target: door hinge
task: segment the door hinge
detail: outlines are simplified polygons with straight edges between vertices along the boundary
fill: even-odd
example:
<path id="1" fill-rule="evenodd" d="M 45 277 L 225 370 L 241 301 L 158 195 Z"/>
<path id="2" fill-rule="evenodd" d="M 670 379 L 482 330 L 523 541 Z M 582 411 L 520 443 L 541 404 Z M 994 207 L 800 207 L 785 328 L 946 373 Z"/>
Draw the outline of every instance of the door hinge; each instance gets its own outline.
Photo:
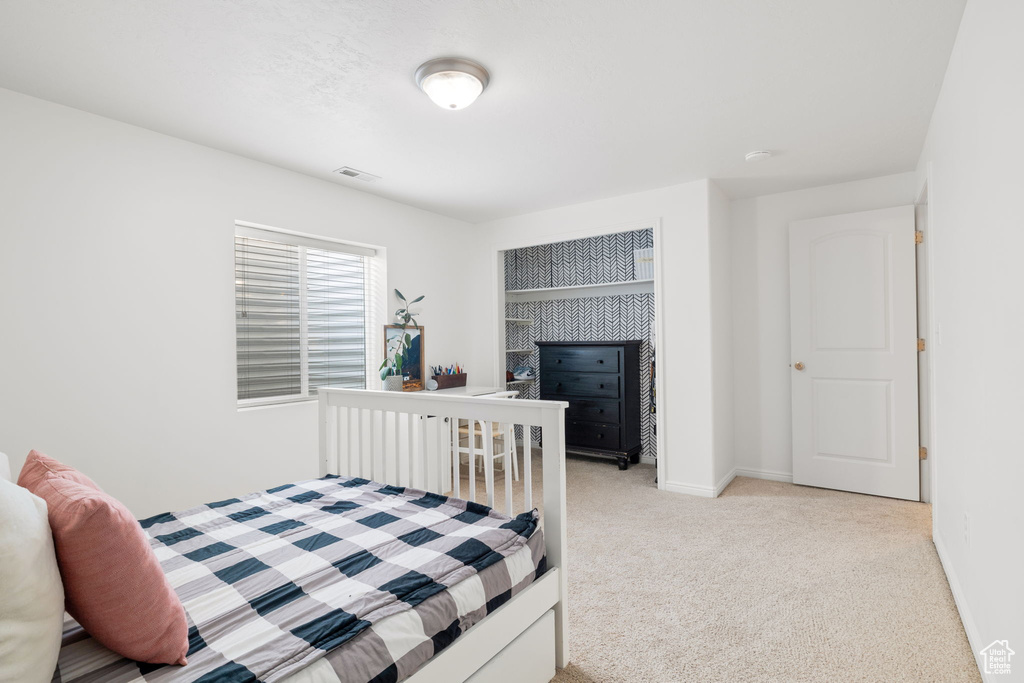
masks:
<path id="1" fill-rule="evenodd" d="M 926 447 L 921 446 L 919 450 L 919 456 L 921 460 L 923 460 L 927 459 L 928 453 L 927 447 Z"/>
<path id="2" fill-rule="evenodd" d="M 925 351 L 926 347 L 926 340 L 920 337 L 917 341 L 917 349 L 920 353 L 921 352 Z"/>
<path id="3" fill-rule="evenodd" d="M 923 243 L 924 236 L 922 231 L 916 231 L 915 234 L 915 244 L 919 245 Z"/>

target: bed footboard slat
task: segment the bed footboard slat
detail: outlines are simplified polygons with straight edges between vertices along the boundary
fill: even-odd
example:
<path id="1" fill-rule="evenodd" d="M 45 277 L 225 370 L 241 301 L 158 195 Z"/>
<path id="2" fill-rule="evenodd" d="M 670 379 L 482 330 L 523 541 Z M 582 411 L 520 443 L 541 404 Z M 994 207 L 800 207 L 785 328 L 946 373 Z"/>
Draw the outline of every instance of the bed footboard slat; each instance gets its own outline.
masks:
<path id="1" fill-rule="evenodd" d="M 512 478 L 514 469 L 513 464 L 516 458 L 515 439 L 515 427 L 512 423 L 505 426 L 503 434 L 503 447 L 505 452 L 504 465 L 505 493 L 505 509 L 507 515 L 512 516 L 513 512 L 513 499 Z M 525 481 L 523 485 L 528 485 Z"/>
<path id="2" fill-rule="evenodd" d="M 382 466 L 381 471 L 381 481 L 386 482 L 397 481 L 397 472 L 391 468 L 390 463 L 389 445 L 392 440 L 388 427 L 388 422 L 389 412 L 385 411 L 380 411 L 379 433 L 380 441 Z"/>
<path id="3" fill-rule="evenodd" d="M 532 456 L 534 444 L 532 437 L 533 429 L 531 425 L 522 425 L 523 441 L 523 473 L 522 477 L 524 482 L 524 508 L 529 510 L 533 508 L 532 486 Z"/>
<path id="4" fill-rule="evenodd" d="M 488 507 L 494 507 L 495 492 L 494 473 L 494 447 L 493 430 L 494 424 L 489 421 L 479 422 L 480 435 L 483 448 L 485 487 Z"/>
<path id="5" fill-rule="evenodd" d="M 449 419 L 449 426 L 451 437 L 452 451 L 451 455 L 453 474 L 452 490 L 455 497 L 461 498 L 461 455 L 459 451 L 459 441 L 458 418 L 452 415 Z"/>

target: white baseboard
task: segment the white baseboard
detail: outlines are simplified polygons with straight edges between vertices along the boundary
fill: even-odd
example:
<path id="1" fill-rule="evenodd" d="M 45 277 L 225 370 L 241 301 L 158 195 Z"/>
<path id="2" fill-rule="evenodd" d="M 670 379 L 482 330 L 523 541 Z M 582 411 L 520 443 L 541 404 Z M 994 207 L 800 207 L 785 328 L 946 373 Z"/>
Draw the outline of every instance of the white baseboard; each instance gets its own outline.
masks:
<path id="1" fill-rule="evenodd" d="M 793 479 L 792 473 L 768 470 L 741 468 L 735 468 L 735 476 L 740 476 L 760 479 L 788 483 L 792 483 Z"/>
<path id="2" fill-rule="evenodd" d="M 734 468 L 721 479 L 716 485 L 714 491 L 714 497 L 718 497 L 737 475 L 737 470 Z"/>
<path id="3" fill-rule="evenodd" d="M 761 470 L 742 468 L 734 468 L 717 483 L 714 487 L 689 484 L 679 482 L 665 481 L 664 490 L 711 498 L 718 497 L 735 477 L 741 476 L 781 482 L 792 483 L 792 474 L 768 470 Z"/>
<path id="4" fill-rule="evenodd" d="M 983 663 L 978 652 L 988 644 L 981 642 L 979 633 L 973 618 L 968 608 L 960 582 L 949 560 L 942 537 L 933 528 L 933 542 L 949 585 L 973 654 L 980 673 L 983 671 Z M 1000 677 L 981 673 L 984 681 L 993 681 Z"/>
<path id="5" fill-rule="evenodd" d="M 703 486 L 680 483 L 678 482 L 666 481 L 664 484 L 664 489 L 672 492 L 698 496 L 702 497 L 711 498 L 715 498 L 715 489 L 709 486 Z"/>
<path id="6" fill-rule="evenodd" d="M 678 482 L 666 481 L 664 485 L 664 489 L 669 491 L 708 498 L 717 498 L 721 493 L 735 477 L 737 473 L 735 468 L 722 478 L 714 487 L 682 483 Z"/>

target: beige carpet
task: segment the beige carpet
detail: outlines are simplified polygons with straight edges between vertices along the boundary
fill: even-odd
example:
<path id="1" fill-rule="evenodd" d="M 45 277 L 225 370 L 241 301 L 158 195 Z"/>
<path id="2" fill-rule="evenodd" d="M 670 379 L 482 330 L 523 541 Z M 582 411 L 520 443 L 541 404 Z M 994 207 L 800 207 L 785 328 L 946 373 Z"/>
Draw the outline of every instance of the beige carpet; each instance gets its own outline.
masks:
<path id="1" fill-rule="evenodd" d="M 640 465 L 621 473 L 611 462 L 572 458 L 567 463 L 569 524 L 570 648 L 572 664 L 554 679 L 557 683 L 713 681 L 981 681 L 930 536 L 930 506 L 920 504 L 738 477 L 717 500 L 657 491 L 652 466 Z"/>

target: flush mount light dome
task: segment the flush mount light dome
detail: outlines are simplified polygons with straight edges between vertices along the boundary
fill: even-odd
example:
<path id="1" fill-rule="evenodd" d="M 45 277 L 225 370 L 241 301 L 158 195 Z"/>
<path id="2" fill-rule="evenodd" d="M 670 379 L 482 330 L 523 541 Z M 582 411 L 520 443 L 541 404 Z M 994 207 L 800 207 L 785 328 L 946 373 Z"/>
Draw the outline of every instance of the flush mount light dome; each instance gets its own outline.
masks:
<path id="1" fill-rule="evenodd" d="M 489 81 L 489 75 L 486 69 L 478 63 L 466 59 L 456 58 L 441 58 L 426 62 L 418 68 L 415 75 L 416 83 L 430 98 L 437 105 L 445 109 L 462 109 L 473 103 L 486 87 Z"/>

